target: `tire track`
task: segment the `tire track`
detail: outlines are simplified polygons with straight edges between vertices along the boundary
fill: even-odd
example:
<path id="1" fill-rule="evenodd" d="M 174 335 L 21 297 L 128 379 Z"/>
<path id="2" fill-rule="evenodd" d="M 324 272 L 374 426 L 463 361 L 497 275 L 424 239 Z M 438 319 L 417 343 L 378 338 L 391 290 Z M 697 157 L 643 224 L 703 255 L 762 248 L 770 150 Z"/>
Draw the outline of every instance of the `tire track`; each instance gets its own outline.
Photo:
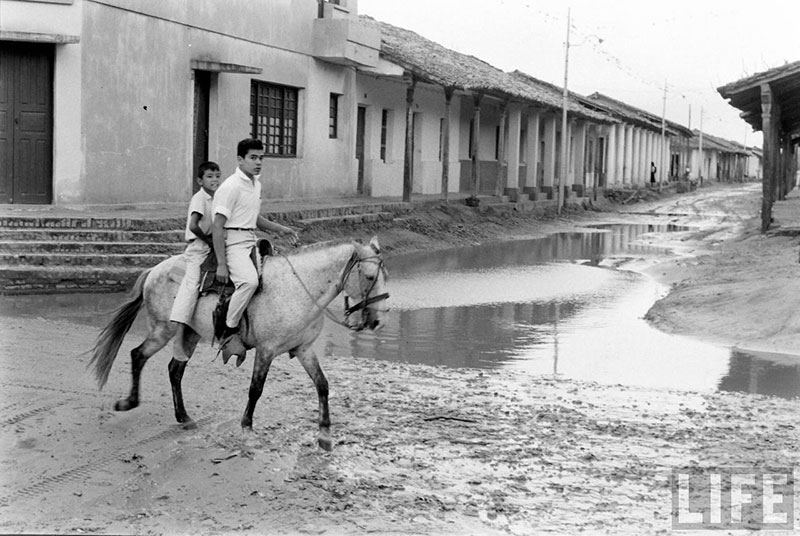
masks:
<path id="1" fill-rule="evenodd" d="M 89 476 L 113 462 L 125 457 L 134 448 L 184 433 L 187 431 L 177 425 L 135 442 L 122 449 L 93 460 L 92 461 L 64 471 L 58 474 L 39 479 L 39 481 L 4 496 L 0 496 L 0 507 L 8 506 L 12 501 L 23 498 L 31 498 L 46 494 L 59 485 L 84 481 Z M 225 420 L 211 417 L 204 417 L 195 421 L 198 427 L 208 424 L 212 425 L 219 424 Z"/>
<path id="2" fill-rule="evenodd" d="M 66 389 L 66 388 L 12 381 L 0 381 L 0 386 L 5 387 L 15 387 L 33 390 L 36 391 L 48 391 L 74 395 L 76 394 L 84 396 L 101 397 L 106 397 L 110 395 L 115 395 L 119 397 L 124 397 L 128 395 L 120 392 L 90 391 L 74 389 Z"/>
<path id="3" fill-rule="evenodd" d="M 43 412 L 51 410 L 63 404 L 65 401 L 57 401 L 32 409 L 28 410 L 13 416 L 12 417 L 0 418 L 0 428 L 4 428 L 39 414 Z"/>

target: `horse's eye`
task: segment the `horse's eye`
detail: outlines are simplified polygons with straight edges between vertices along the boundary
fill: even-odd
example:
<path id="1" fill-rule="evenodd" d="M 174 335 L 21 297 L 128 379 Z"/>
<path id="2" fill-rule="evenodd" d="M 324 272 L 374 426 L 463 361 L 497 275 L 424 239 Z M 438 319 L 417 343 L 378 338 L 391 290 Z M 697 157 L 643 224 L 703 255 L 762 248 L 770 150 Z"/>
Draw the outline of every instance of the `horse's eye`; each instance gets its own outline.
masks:
<path id="1" fill-rule="evenodd" d="M 374 281 L 375 279 L 375 275 L 367 274 L 366 273 L 365 278 L 369 281 Z"/>

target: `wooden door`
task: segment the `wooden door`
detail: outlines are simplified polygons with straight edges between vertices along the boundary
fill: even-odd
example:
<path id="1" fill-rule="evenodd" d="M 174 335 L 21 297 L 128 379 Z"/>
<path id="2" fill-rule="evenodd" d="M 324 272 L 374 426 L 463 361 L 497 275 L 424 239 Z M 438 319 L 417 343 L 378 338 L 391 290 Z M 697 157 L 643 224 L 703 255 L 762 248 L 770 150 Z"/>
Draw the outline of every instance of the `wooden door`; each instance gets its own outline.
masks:
<path id="1" fill-rule="evenodd" d="M 52 144 L 53 46 L 34 43 L 0 42 L 0 203 L 48 204 L 52 202 Z"/>
<path id="2" fill-rule="evenodd" d="M 358 163 L 357 192 L 359 194 L 364 194 L 364 173 L 365 139 L 366 107 L 362 106 L 358 106 L 357 117 L 356 148 L 356 156 Z"/>
<path id="3" fill-rule="evenodd" d="M 195 81 L 194 88 L 194 102 L 193 125 L 194 130 L 193 149 L 193 166 L 190 171 L 191 181 L 193 192 L 197 192 L 200 187 L 196 179 L 197 172 L 200 165 L 208 160 L 209 132 L 209 112 L 211 77 L 210 71 L 194 70 L 194 77 Z"/>

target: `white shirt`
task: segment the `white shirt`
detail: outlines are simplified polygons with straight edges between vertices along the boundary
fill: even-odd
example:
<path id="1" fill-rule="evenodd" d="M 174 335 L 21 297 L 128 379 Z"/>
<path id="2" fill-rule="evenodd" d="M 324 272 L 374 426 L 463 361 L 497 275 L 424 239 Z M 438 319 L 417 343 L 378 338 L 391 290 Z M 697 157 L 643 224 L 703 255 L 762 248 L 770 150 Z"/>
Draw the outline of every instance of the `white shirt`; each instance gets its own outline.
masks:
<path id="1" fill-rule="evenodd" d="M 195 193 L 191 199 L 188 211 L 185 233 L 185 240 L 188 241 L 199 238 L 190 228 L 191 217 L 193 213 L 199 213 L 201 217 L 199 221 L 199 226 L 203 233 L 208 234 L 211 232 L 212 222 L 212 203 L 213 197 L 202 188 Z"/>
<path id="2" fill-rule="evenodd" d="M 220 214 L 227 217 L 224 228 L 255 229 L 257 220 L 260 213 L 261 199 L 261 184 L 258 175 L 252 180 L 237 167 L 236 172 L 229 176 L 219 187 L 215 193 L 213 200 L 213 215 Z"/>

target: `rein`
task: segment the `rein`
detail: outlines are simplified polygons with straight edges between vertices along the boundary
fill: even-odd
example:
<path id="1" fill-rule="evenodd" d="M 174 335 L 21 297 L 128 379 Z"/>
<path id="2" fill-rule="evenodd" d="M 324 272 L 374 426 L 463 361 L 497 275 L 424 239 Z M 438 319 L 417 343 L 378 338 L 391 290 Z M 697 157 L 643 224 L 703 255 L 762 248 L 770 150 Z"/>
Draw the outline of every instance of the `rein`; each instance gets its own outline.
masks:
<path id="1" fill-rule="evenodd" d="M 363 259 L 359 258 L 357 252 L 354 252 L 348 261 L 335 288 L 335 294 L 338 295 L 343 291 L 345 282 L 354 268 L 364 262 L 377 262 L 379 265 L 379 270 L 386 275 L 386 270 L 382 260 L 377 256 Z M 349 306 L 349 299 L 345 295 L 345 321 L 353 313 L 367 307 L 373 303 L 389 298 L 389 293 L 385 293 L 368 298 L 369 292 L 371 292 L 377 282 L 377 276 L 367 291 L 363 293 L 363 299 L 353 306 Z M 332 321 L 341 326 L 352 329 L 346 322 L 340 320 L 331 312 L 327 306 L 322 306 L 312 294 L 300 276 L 287 256 L 279 252 L 278 255 L 284 258 L 302 287 L 315 305 Z M 372 259 L 377 258 L 379 259 L 376 261 Z"/>

